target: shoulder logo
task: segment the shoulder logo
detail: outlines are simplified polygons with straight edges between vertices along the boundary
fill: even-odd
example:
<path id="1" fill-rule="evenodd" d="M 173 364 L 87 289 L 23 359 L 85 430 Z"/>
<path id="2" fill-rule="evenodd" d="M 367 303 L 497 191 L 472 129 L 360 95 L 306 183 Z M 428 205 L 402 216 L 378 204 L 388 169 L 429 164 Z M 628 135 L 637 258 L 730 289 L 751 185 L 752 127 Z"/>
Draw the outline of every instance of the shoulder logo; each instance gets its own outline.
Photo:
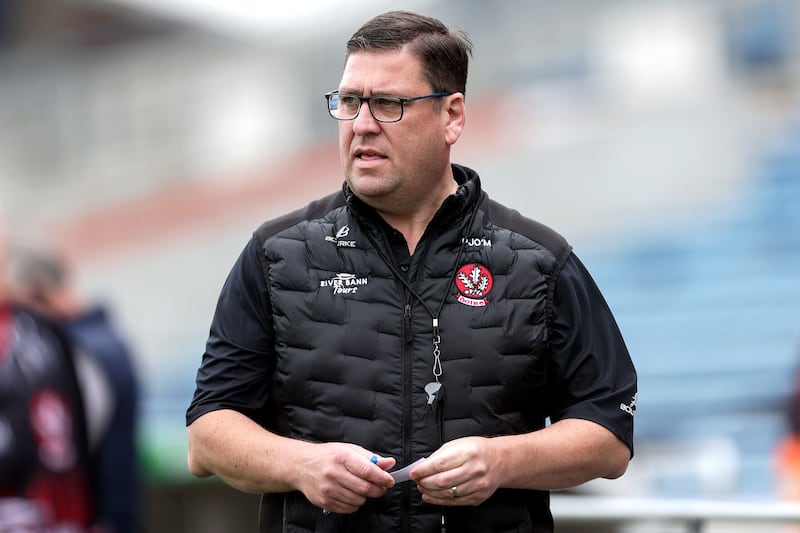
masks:
<path id="1" fill-rule="evenodd" d="M 353 248 L 357 245 L 354 240 L 345 240 L 343 239 L 349 235 L 350 229 L 348 225 L 345 225 L 336 232 L 335 236 L 326 236 L 325 239 L 326 241 L 335 243 L 339 247 L 349 247 Z"/>
<path id="2" fill-rule="evenodd" d="M 632 396 L 632 400 L 630 404 L 620 403 L 620 409 L 625 412 L 632 416 L 635 414 L 638 396 L 638 392 Z"/>
<path id="3" fill-rule="evenodd" d="M 480 307 L 485 306 L 488 302 L 487 294 L 491 291 L 493 284 L 493 277 L 490 271 L 483 265 L 476 263 L 471 263 L 461 267 L 456 274 L 455 283 L 459 293 L 456 299 L 462 304 L 474 307 Z"/>

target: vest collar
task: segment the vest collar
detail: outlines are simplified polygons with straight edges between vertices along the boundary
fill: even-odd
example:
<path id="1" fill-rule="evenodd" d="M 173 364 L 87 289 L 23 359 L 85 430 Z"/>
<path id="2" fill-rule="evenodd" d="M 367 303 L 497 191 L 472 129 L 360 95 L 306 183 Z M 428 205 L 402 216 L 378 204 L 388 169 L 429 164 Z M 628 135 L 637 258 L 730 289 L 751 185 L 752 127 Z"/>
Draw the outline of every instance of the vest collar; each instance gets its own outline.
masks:
<path id="1" fill-rule="evenodd" d="M 446 198 L 430 223 L 447 224 L 460 219 L 468 215 L 474 203 L 479 201 L 482 196 L 482 190 L 479 176 L 475 171 L 468 167 L 456 164 L 451 164 L 455 181 L 459 184 L 457 191 Z M 365 203 L 353 193 L 345 180 L 342 187 L 346 204 L 360 215 L 371 217 L 378 216 L 373 208 Z"/>

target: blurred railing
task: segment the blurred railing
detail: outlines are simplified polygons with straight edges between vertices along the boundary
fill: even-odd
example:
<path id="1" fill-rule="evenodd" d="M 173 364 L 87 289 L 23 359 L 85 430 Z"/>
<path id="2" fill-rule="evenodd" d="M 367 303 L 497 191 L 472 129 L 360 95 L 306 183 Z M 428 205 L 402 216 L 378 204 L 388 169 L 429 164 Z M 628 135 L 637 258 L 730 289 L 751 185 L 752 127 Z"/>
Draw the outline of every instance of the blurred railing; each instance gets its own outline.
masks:
<path id="1" fill-rule="evenodd" d="M 555 494 L 551 495 L 551 509 L 557 525 L 573 525 L 596 526 L 602 524 L 631 525 L 659 522 L 685 525 L 687 532 L 698 533 L 713 522 L 720 522 L 752 527 L 751 531 L 762 531 L 763 526 L 794 523 L 800 524 L 800 502 L 764 501 L 736 501 L 689 499 L 668 499 L 592 496 L 581 496 Z"/>

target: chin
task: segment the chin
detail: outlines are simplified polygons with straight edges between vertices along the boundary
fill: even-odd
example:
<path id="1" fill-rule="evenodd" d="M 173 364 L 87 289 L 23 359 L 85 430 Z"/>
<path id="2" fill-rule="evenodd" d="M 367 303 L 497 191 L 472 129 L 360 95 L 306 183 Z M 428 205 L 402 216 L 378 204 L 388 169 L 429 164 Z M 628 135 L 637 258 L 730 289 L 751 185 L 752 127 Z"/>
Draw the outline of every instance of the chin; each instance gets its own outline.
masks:
<path id="1" fill-rule="evenodd" d="M 360 197 L 378 197 L 383 196 L 392 192 L 393 187 L 386 177 L 375 175 L 365 174 L 356 172 L 347 177 L 347 182 L 351 189 Z"/>

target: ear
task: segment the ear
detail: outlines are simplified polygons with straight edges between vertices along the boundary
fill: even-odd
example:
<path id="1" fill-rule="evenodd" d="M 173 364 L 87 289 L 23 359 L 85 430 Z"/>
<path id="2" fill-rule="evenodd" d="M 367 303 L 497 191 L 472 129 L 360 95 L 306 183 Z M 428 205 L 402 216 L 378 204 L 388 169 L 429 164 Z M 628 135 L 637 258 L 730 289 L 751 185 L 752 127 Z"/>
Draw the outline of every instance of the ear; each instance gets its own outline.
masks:
<path id="1" fill-rule="evenodd" d="M 462 134 L 466 118 L 464 96 L 461 92 L 445 97 L 442 111 L 445 122 L 445 140 L 449 146 L 456 143 Z"/>

